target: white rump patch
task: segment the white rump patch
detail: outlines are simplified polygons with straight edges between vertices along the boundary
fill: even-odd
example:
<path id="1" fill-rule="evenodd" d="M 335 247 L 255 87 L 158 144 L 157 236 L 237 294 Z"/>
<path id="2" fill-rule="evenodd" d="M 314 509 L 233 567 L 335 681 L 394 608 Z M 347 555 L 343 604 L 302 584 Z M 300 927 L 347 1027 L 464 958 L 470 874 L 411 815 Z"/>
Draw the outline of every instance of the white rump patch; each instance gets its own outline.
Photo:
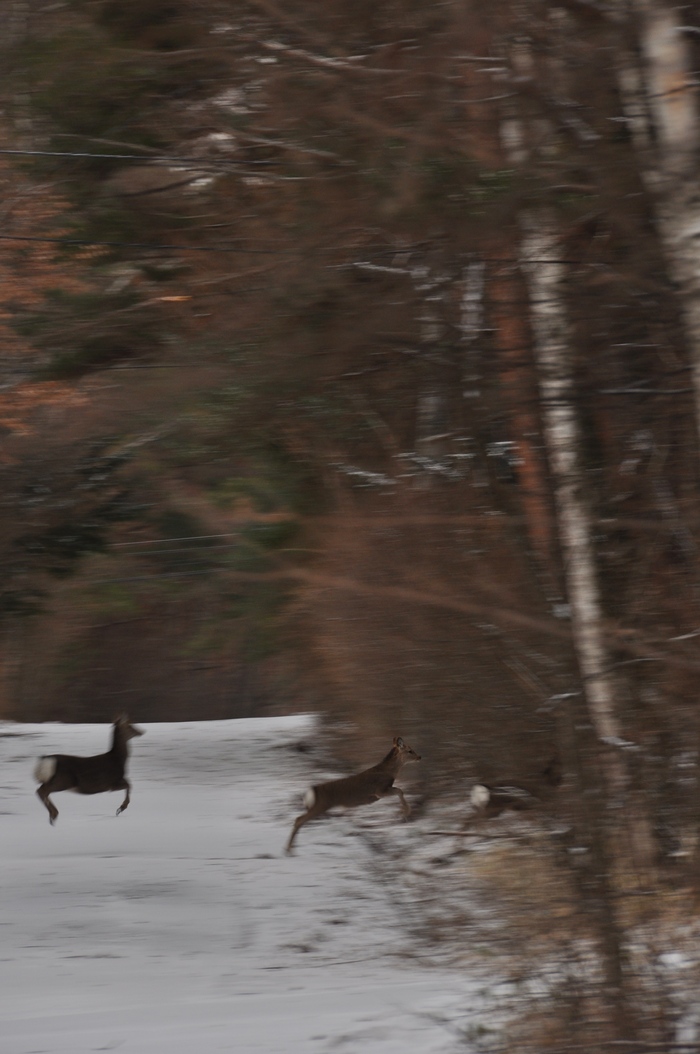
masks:
<path id="1" fill-rule="evenodd" d="M 304 806 L 308 809 L 312 808 L 316 802 L 316 793 L 313 787 L 310 787 L 306 792 L 303 799 Z"/>
<path id="2" fill-rule="evenodd" d="M 35 779 L 41 784 L 45 783 L 52 778 L 55 773 L 57 764 L 55 756 L 46 756 L 38 759 L 35 765 L 34 772 Z"/>
<path id="3" fill-rule="evenodd" d="M 472 806 L 476 809 L 484 808 L 489 802 L 491 795 L 489 790 L 485 785 L 476 784 L 472 789 L 470 795 L 470 799 Z"/>

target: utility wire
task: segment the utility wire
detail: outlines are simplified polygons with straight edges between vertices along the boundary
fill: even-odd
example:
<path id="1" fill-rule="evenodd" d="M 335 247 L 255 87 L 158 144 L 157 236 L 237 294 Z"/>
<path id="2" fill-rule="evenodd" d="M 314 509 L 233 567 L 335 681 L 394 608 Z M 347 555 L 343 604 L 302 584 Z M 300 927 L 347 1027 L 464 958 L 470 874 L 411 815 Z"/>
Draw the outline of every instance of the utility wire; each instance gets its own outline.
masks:
<path id="1" fill-rule="evenodd" d="M 165 538 L 147 539 L 129 542 L 116 543 L 112 544 L 110 548 L 115 548 L 128 547 L 140 545 L 152 545 L 161 544 L 164 542 L 171 543 L 218 539 L 222 538 L 237 537 L 240 532 L 228 532 L 223 534 L 203 535 L 171 538 L 169 537 Z"/>
<path id="2" fill-rule="evenodd" d="M 133 554 L 142 557 L 154 557 L 166 554 L 181 553 L 185 552 L 191 554 L 217 552 L 223 549 L 227 550 L 241 548 L 241 541 L 234 543 L 211 545 L 184 546 L 167 549 L 155 549 Z"/>
<path id="3" fill-rule="evenodd" d="M 0 234 L 1 240 L 47 243 L 63 245 L 98 246 L 139 248 L 157 250 L 174 250 L 180 252 L 189 252 L 236 253 L 279 256 L 290 254 L 296 250 L 272 249 L 253 249 L 231 246 L 227 247 L 203 246 L 197 246 L 178 244 L 141 243 L 91 239 L 65 238 L 42 236 L 34 236 L 7 234 Z"/>
<path id="4" fill-rule="evenodd" d="M 211 165 L 268 165 L 274 163 L 267 160 L 248 160 L 244 162 L 240 159 L 228 158 L 204 158 L 163 155 L 137 155 L 65 151 L 10 149 L 0 149 L 0 155 L 22 156 L 57 157 L 98 160 L 129 160 L 148 164 L 163 163 L 171 163 L 184 164 L 200 167 Z"/>
<path id="5" fill-rule="evenodd" d="M 216 569 L 210 568 L 208 569 L 198 570 L 183 572 L 168 572 L 156 574 L 124 577 L 97 579 L 92 580 L 91 584 L 101 584 L 131 582 L 158 579 L 196 576 L 213 574 Z"/>

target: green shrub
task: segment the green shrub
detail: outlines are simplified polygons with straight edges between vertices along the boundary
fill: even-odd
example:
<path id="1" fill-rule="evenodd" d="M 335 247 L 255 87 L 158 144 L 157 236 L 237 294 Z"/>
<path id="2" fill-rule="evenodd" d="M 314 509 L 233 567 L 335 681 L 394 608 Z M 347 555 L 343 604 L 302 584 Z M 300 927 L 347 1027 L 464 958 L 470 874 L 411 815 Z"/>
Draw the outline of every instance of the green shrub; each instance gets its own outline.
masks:
<path id="1" fill-rule="evenodd" d="M 137 295 L 128 291 L 113 295 L 100 292 L 68 293 L 58 288 L 47 291 L 43 305 L 37 310 L 16 318 L 13 327 L 46 355 L 46 361 L 36 372 L 42 377 L 54 379 L 75 376 L 124 358 L 128 358 L 150 349 L 157 343 L 158 333 L 155 316 L 141 304 Z"/>
<path id="2" fill-rule="evenodd" d="M 32 104 L 49 122 L 59 135 L 53 142 L 54 149 L 86 151 L 86 140 L 97 137 L 128 141 L 154 147 L 164 144 L 156 125 L 149 127 L 146 119 L 149 97 L 158 93 L 159 73 L 146 59 L 137 58 L 109 44 L 98 34 L 86 30 L 65 34 L 33 43 L 25 56 L 28 77 L 32 86 Z M 115 166 L 114 159 L 73 159 L 72 166 L 102 174 Z M 59 158 L 56 164 L 65 165 Z"/>
<path id="3" fill-rule="evenodd" d="M 23 62 L 31 89 L 32 105 L 47 121 L 54 133 L 52 145 L 55 150 L 90 153 L 92 140 L 103 140 L 149 147 L 166 152 L 169 141 L 167 125 L 163 120 L 163 104 L 171 97 L 198 96 L 226 73 L 226 69 L 215 57 L 199 50 L 172 56 L 155 51 L 127 49 L 95 28 L 87 27 L 33 42 L 24 49 Z M 70 160 L 71 171 L 103 176 L 123 162 L 107 157 L 75 157 Z M 100 144 L 93 149 L 95 154 L 124 154 L 133 150 Z M 66 159 L 58 158 L 46 163 L 65 170 Z"/>

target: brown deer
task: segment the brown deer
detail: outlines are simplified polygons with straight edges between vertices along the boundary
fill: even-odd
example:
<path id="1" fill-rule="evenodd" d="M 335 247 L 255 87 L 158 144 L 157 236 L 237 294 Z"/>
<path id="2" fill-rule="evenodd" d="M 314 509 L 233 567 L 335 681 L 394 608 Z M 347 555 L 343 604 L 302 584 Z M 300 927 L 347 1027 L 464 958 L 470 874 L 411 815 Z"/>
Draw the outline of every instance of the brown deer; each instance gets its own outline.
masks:
<path id="1" fill-rule="evenodd" d="M 405 762 L 421 760 L 420 756 L 400 738 L 396 737 L 388 754 L 376 765 L 353 775 L 312 786 L 305 794 L 304 801 L 307 811 L 296 819 L 286 848 L 287 854 L 291 853 L 296 836 L 300 828 L 310 821 L 323 815 L 335 807 L 351 808 L 372 803 L 384 797 L 395 795 L 399 798 L 404 819 L 408 819 L 410 808 L 402 790 L 393 784 Z"/>
<path id="2" fill-rule="evenodd" d="M 117 810 L 117 816 L 128 807 L 130 800 L 130 785 L 125 776 L 128 753 L 128 740 L 143 735 L 144 731 L 131 724 L 127 714 L 121 714 L 114 722 L 111 748 L 107 753 L 86 757 L 58 754 L 38 758 L 34 772 L 35 778 L 41 784 L 37 791 L 38 796 L 48 810 L 52 826 L 59 814 L 49 795 L 57 791 L 71 790 L 81 794 L 93 794 L 118 790 L 126 790 L 125 799 Z"/>
<path id="3" fill-rule="evenodd" d="M 467 818 L 462 826 L 462 831 L 479 824 L 485 819 L 494 818 L 507 811 L 521 812 L 536 808 L 541 805 L 552 789 L 558 788 L 562 782 L 562 769 L 558 757 L 553 757 L 539 776 L 537 792 L 518 784 L 495 784 L 478 783 L 473 786 L 470 795 L 470 802 L 473 811 Z"/>

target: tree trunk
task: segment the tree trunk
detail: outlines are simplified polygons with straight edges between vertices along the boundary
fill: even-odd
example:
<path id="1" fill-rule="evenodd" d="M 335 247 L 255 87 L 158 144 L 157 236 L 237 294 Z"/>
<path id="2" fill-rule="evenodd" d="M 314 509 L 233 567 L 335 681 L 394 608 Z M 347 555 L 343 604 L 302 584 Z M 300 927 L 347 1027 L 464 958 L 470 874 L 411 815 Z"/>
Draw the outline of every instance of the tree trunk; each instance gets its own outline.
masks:
<path id="1" fill-rule="evenodd" d="M 683 322 L 692 365 L 696 428 L 700 434 L 700 239 L 700 197 L 697 193 L 697 157 L 700 144 L 700 124 L 698 116 L 696 75 L 693 71 L 687 33 L 681 21 L 683 9 L 666 7 L 655 0 L 636 0 L 632 7 L 633 29 L 637 31 L 644 64 L 639 70 L 629 58 L 622 79 L 622 93 L 646 183 L 654 197 L 657 227 L 680 300 Z M 691 880 L 700 896 L 700 817 L 696 817 L 696 848 L 691 863 Z M 700 739 L 700 718 L 696 716 L 698 743 Z M 665 508 L 671 504 L 666 500 L 659 503 Z"/>

